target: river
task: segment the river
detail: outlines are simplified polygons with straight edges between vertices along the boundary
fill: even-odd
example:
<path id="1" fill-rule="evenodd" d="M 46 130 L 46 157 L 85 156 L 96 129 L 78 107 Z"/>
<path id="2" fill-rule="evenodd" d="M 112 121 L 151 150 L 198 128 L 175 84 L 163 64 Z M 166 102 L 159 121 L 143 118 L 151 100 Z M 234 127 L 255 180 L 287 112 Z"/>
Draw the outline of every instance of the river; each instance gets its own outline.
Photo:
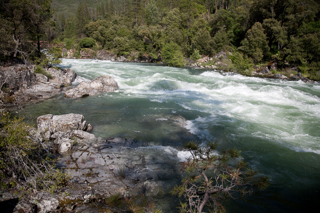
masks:
<path id="1" fill-rule="evenodd" d="M 300 81 L 291 82 L 287 81 L 249 77 L 238 75 L 227 75 L 203 69 L 177 68 L 162 66 L 154 64 L 122 63 L 106 61 L 63 59 L 61 67 L 70 68 L 77 72 L 78 76 L 75 84 L 87 80 L 91 80 L 101 75 L 111 75 L 118 83 L 120 89 L 116 92 L 78 99 L 66 99 L 61 95 L 49 100 L 28 106 L 18 113 L 35 123 L 35 117 L 48 113 L 55 114 L 78 113 L 84 115 L 87 121 L 94 126 L 94 135 L 102 137 L 129 137 L 148 142 L 152 142 L 157 146 L 169 146 L 178 148 L 190 138 L 194 139 L 202 143 L 210 141 L 217 143 L 219 149 L 235 148 L 242 151 L 242 155 L 250 167 L 271 178 L 271 185 L 266 191 L 259 192 L 248 198 L 247 203 L 240 200 L 227 202 L 228 212 L 302 212 L 317 206 L 320 195 L 320 84 L 306 84 Z M 170 118 L 173 117 L 184 117 L 186 121 L 185 129 L 172 125 Z"/>

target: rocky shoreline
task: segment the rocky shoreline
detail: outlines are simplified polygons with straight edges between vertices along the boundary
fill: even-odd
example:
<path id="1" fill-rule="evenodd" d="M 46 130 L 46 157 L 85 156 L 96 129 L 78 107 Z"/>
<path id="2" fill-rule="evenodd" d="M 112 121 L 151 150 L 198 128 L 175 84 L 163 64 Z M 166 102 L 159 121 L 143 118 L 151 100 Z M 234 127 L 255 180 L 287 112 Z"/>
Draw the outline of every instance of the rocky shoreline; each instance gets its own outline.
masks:
<path id="1" fill-rule="evenodd" d="M 98 138 L 91 134 L 92 126 L 86 122 L 82 114 L 70 114 L 63 115 L 44 115 L 37 118 L 37 129 L 30 129 L 31 138 L 41 144 L 48 151 L 54 153 L 59 153 L 58 166 L 66 172 L 72 178 L 67 187 L 61 189 L 57 192 L 51 193 L 44 191 L 34 191 L 29 194 L 19 195 L 9 191 L 1 193 L 0 202 L 14 205 L 11 212 L 36 212 L 40 213 L 51 212 L 98 212 L 104 208 L 103 200 L 113 195 L 118 195 L 122 197 L 131 197 L 140 195 L 153 196 L 168 190 L 179 182 L 179 163 L 178 152 L 175 148 L 165 147 L 160 152 L 158 147 L 144 145 L 140 142 L 133 139 L 117 138 L 110 138 L 106 139 Z M 102 202 L 98 208 L 88 204 L 94 202 Z M 110 209 L 107 206 L 105 210 Z"/>
<path id="2" fill-rule="evenodd" d="M 60 189 L 54 193 L 33 190 L 28 193 L 14 189 L 0 192 L 0 205 L 8 212 L 36 212 L 40 213 L 51 212 L 98 212 L 105 208 L 106 212 L 111 207 L 105 207 L 104 200 L 113 195 L 118 195 L 122 197 L 131 197 L 140 195 L 155 196 L 160 192 L 167 191 L 176 184 L 179 179 L 178 164 L 179 160 L 176 149 L 167 147 L 159 155 L 159 147 L 149 146 L 134 139 L 118 138 L 110 138 L 106 139 L 98 138 L 89 132 L 93 129 L 92 124 L 88 124 L 82 115 L 72 113 L 65 115 L 44 115 L 37 118 L 37 129 L 30 129 L 30 138 L 41 145 L 45 150 L 57 156 L 59 168 L 64 170 L 72 178 L 67 187 Z M 109 76 L 101 76 L 89 82 L 83 82 L 74 87 L 70 84 L 76 79 L 76 73 L 69 69 L 58 69 L 50 68 L 45 71 L 53 77 L 51 78 L 39 73 L 34 73 L 35 66 L 16 65 L 8 67 L 1 67 L 0 83 L 2 87 L 1 94 L 1 106 L 3 110 L 18 108 L 29 103 L 45 100 L 63 92 L 67 98 L 76 98 L 108 92 L 113 92 L 118 88 L 118 84 Z M 99 206 L 93 207 L 92 202 L 100 202 Z M 181 125 L 180 119 L 177 120 L 176 125 Z"/>
<path id="3" fill-rule="evenodd" d="M 45 100 L 55 96 L 59 94 L 64 93 L 66 97 L 73 98 L 77 98 L 102 93 L 115 91 L 118 87 L 117 83 L 109 76 L 102 76 L 90 82 L 82 82 L 74 88 L 72 84 L 77 76 L 75 72 L 69 69 L 49 68 L 45 70 L 46 75 L 39 73 L 35 73 L 35 66 L 28 66 L 20 64 L 7 67 L 0 67 L 0 110 L 8 109 L 6 110 L 18 109 L 28 104 Z"/>
<path id="4" fill-rule="evenodd" d="M 187 58 L 184 66 L 189 67 L 196 69 L 209 69 L 215 71 L 219 70 L 223 73 L 236 73 L 243 74 L 247 76 L 257 77 L 264 78 L 269 78 L 292 81 L 298 81 L 300 80 L 306 83 L 313 84 L 315 81 L 305 77 L 301 73 L 296 66 L 291 66 L 287 65 L 288 67 L 286 70 L 286 75 L 280 72 L 277 72 L 278 69 L 276 60 L 265 65 L 255 66 L 253 72 L 246 72 L 248 71 L 241 72 L 235 69 L 230 69 L 228 64 L 232 62 L 228 57 L 226 52 L 222 51 L 212 57 L 204 56 L 199 59 L 195 61 L 191 59 Z M 78 58 L 83 59 L 90 59 L 107 60 L 117 62 L 124 62 L 147 63 L 162 63 L 161 57 L 160 53 L 156 59 L 152 58 L 151 56 L 145 55 L 139 57 L 139 52 L 131 52 L 127 57 L 123 56 L 118 56 L 111 51 L 107 51 L 103 49 L 96 52 L 91 49 L 86 49 L 80 51 Z M 76 54 L 76 50 L 72 49 L 68 50 L 64 48 L 62 51 L 62 57 L 68 59 L 74 59 Z M 232 55 L 231 51 L 227 53 Z"/>

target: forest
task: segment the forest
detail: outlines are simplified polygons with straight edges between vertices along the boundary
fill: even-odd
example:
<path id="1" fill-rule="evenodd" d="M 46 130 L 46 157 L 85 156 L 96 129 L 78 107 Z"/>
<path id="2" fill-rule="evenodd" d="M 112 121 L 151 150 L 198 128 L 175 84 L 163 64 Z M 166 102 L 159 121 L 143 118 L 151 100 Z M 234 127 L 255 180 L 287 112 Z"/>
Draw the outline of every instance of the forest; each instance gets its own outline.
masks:
<path id="1" fill-rule="evenodd" d="M 133 57 L 147 56 L 173 66 L 184 66 L 184 58 L 198 59 L 202 56 L 212 56 L 223 50 L 228 53 L 236 69 L 241 70 L 250 70 L 256 65 L 267 64 L 272 61 L 276 61 L 279 69 L 294 67 L 305 77 L 320 81 L 320 3 L 315 0 L 151 0 L 87 0 L 79 1 L 71 0 L 67 1 L 55 0 L 5 0 L 1 2 L 0 15 L 0 54 L 2 59 L 9 57 L 18 57 L 25 60 L 31 61 L 41 57 L 40 47 L 42 41 L 61 45 L 67 49 L 91 48 L 95 50 L 104 49 L 120 56 Z"/>

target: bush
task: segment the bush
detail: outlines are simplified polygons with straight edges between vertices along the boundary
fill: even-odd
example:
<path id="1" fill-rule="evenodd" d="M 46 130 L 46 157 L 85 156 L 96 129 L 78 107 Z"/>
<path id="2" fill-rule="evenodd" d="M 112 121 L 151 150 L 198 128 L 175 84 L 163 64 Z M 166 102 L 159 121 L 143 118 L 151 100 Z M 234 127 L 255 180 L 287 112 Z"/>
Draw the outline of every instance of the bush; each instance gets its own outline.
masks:
<path id="1" fill-rule="evenodd" d="M 239 73 L 247 75 L 246 73 L 250 72 L 253 68 L 254 65 L 253 64 L 252 60 L 246 56 L 242 56 L 244 55 L 238 52 L 236 52 L 232 55 L 228 55 L 228 56 L 231 60 L 235 67 L 238 71 Z"/>
<path id="2" fill-rule="evenodd" d="M 29 135 L 30 127 L 24 123 L 22 119 L 15 118 L 11 119 L 9 113 L 4 113 L 0 115 L 0 188 L 12 187 L 18 184 L 25 188 L 32 188 L 38 190 L 44 189 L 53 191 L 61 187 L 66 186 L 70 177 L 61 171 L 54 170 L 54 165 L 50 164 L 47 160 L 53 161 L 47 157 L 47 153 L 40 144 L 32 140 L 32 136 Z"/>
<path id="3" fill-rule="evenodd" d="M 92 38 L 85 37 L 87 38 L 84 38 L 81 40 L 79 44 L 81 48 L 93 48 L 91 47 L 95 46 L 96 41 Z"/>
<path id="4" fill-rule="evenodd" d="M 163 62 L 167 63 L 170 66 L 182 67 L 185 63 L 184 57 L 182 51 L 181 52 L 181 48 L 178 44 L 172 42 L 165 44 L 165 45 L 162 50 L 162 56 Z"/>
<path id="5" fill-rule="evenodd" d="M 50 79 L 54 78 L 52 76 L 52 75 L 46 72 L 41 65 L 37 65 L 35 68 L 34 73 L 37 73 L 42 74 L 46 76 Z"/>
<path id="6" fill-rule="evenodd" d="M 65 44 L 65 48 L 68 50 L 71 49 L 73 44 L 74 44 L 74 40 L 70 38 L 65 38 L 64 40 Z"/>
<path id="7" fill-rule="evenodd" d="M 194 51 L 191 57 L 192 57 L 192 59 L 196 61 L 201 58 L 201 54 L 200 56 L 199 51 L 200 50 L 194 49 Z"/>

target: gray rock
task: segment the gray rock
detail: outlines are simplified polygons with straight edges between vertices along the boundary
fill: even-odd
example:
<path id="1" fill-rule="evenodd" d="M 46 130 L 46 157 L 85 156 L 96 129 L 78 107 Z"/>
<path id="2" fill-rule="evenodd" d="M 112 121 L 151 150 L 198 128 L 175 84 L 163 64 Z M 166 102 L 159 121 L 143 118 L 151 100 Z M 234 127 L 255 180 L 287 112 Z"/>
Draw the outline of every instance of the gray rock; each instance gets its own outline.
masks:
<path id="1" fill-rule="evenodd" d="M 20 212 L 27 213 L 36 213 L 37 211 L 37 206 L 35 204 L 31 203 L 30 202 L 25 200 L 21 200 L 15 207 L 13 211 L 13 213 L 22 213 Z"/>
<path id="2" fill-rule="evenodd" d="M 75 80 L 76 74 L 75 72 L 69 69 L 62 69 L 62 70 L 51 68 L 45 71 L 53 77 L 53 79 L 48 79 L 48 77 L 38 73 L 34 73 L 35 66 L 16 65 L 9 67 L 0 67 L 0 85 L 2 89 L 5 93 L 1 91 L 0 96 L 5 97 L 11 97 L 9 98 L 1 98 L 6 102 L 2 104 L 17 104 L 22 105 L 30 102 L 39 101 L 50 98 L 62 92 L 61 87 L 68 86 Z"/>
<path id="3" fill-rule="evenodd" d="M 66 90 L 65 96 L 71 98 L 80 98 L 80 97 L 96 95 L 102 93 L 113 92 L 117 89 L 119 88 L 117 83 L 112 77 L 108 76 L 101 76 L 97 78 L 90 82 L 82 82 L 76 87 L 67 91 Z"/>
<path id="4" fill-rule="evenodd" d="M 117 57 L 117 61 L 120 62 L 126 62 L 129 60 L 127 59 L 123 56 L 119 56 L 121 57 Z"/>
<path id="5" fill-rule="evenodd" d="M 272 77 L 279 79 L 284 79 L 282 80 L 287 79 L 288 79 L 288 77 L 284 75 L 277 73 Z"/>
<path id="6" fill-rule="evenodd" d="M 58 87 L 66 87 L 70 85 L 75 79 L 77 75 L 76 74 L 73 70 L 67 69 L 61 69 L 61 70 L 53 68 L 50 68 L 46 71 L 54 78 L 49 80 L 52 83 L 57 84 Z"/>
<path id="7" fill-rule="evenodd" d="M 58 150 L 60 154 L 62 154 L 70 151 L 72 147 L 72 144 L 75 142 L 72 140 L 67 138 L 63 138 L 61 139 L 55 140 L 55 143 L 59 144 L 59 146 Z"/>
<path id="8" fill-rule="evenodd" d="M 80 50 L 80 58 L 83 59 L 91 59 L 95 58 L 95 51 L 91 49 L 87 49 L 89 48 L 82 50 Z"/>
<path id="9" fill-rule="evenodd" d="M 216 55 L 213 57 L 216 59 L 222 60 L 223 59 L 228 59 L 228 58 L 227 54 L 223 51 L 220 52 Z"/>
<path id="10" fill-rule="evenodd" d="M 300 78 L 298 75 L 293 75 L 295 76 L 291 76 L 290 79 L 291 80 L 297 81 L 301 79 Z"/>
<path id="11" fill-rule="evenodd" d="M 35 74 L 36 76 L 37 81 L 41 83 L 45 83 L 48 82 L 48 77 L 42 74 L 38 73 Z"/>
<path id="12" fill-rule="evenodd" d="M 97 59 L 102 60 L 114 60 L 116 56 L 115 54 L 111 52 L 112 53 L 107 53 L 106 50 L 102 49 L 104 50 L 101 50 L 97 51 L 96 56 Z"/>
<path id="13" fill-rule="evenodd" d="M 53 194 L 46 192 L 39 192 L 36 196 L 32 197 L 33 203 L 36 203 L 38 209 L 37 213 L 48 213 L 58 209 L 59 205 L 58 195 Z"/>
<path id="14" fill-rule="evenodd" d="M 36 77 L 34 73 L 34 66 L 30 66 L 20 65 L 21 64 L 13 66 L 7 67 L 0 67 L 0 84 L 2 91 L 4 88 L 8 91 L 14 92 L 20 90 L 20 89 L 29 87 L 35 84 L 37 81 Z"/>
<path id="15" fill-rule="evenodd" d="M 67 55 L 66 58 L 70 59 L 75 57 L 75 54 L 76 50 L 75 49 L 71 49 L 67 51 Z"/>
<path id="16" fill-rule="evenodd" d="M 72 114 L 60 115 L 54 115 L 50 114 L 41 116 L 37 118 L 37 127 L 44 140 L 57 139 L 64 137 L 68 137 L 67 138 L 71 136 L 71 133 L 68 133 L 74 130 L 87 130 L 88 125 L 83 115 L 70 113 Z M 67 136 L 64 134 L 62 133 L 67 133 L 67 135 Z"/>
<path id="17" fill-rule="evenodd" d="M 258 72 L 261 74 L 266 74 L 270 73 L 270 71 L 268 67 L 266 67 L 262 69 Z"/>
<path id="18" fill-rule="evenodd" d="M 95 135 L 81 130 L 76 130 L 72 131 L 72 136 L 73 136 L 80 140 L 92 141 L 96 141 L 97 139 Z"/>

